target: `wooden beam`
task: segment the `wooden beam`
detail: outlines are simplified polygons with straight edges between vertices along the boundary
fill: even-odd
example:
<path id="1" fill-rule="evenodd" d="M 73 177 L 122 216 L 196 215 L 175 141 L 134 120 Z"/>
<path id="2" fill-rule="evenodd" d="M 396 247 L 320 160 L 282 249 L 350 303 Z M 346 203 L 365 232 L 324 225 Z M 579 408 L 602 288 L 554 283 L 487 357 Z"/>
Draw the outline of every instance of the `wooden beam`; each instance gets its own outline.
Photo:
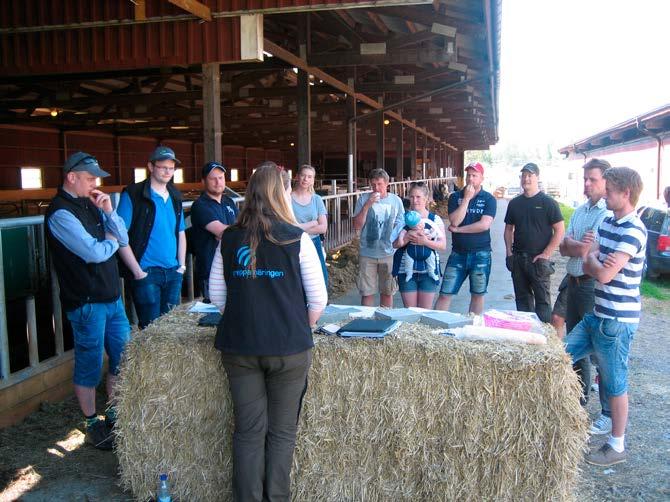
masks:
<path id="1" fill-rule="evenodd" d="M 134 12 L 135 20 L 142 21 L 146 20 L 146 7 L 145 0 L 135 0 L 134 5 Z"/>
<path id="2" fill-rule="evenodd" d="M 391 53 L 381 54 L 362 54 L 353 51 L 321 53 L 315 53 L 310 56 L 308 60 L 310 65 L 321 67 L 355 66 L 362 65 L 409 65 L 439 63 L 446 63 L 457 60 L 455 54 L 450 54 L 443 50 L 432 49 L 397 50 Z"/>
<path id="3" fill-rule="evenodd" d="M 211 11 L 209 7 L 196 0 L 168 0 L 168 2 L 206 21 L 212 21 Z"/>
<path id="4" fill-rule="evenodd" d="M 289 51 L 280 47 L 269 40 L 265 38 L 264 45 L 264 49 L 276 57 L 285 61 L 290 64 L 311 74 L 315 77 L 343 92 L 355 96 L 357 100 L 375 109 L 379 109 L 384 108 L 382 104 L 367 96 L 361 93 L 357 93 L 354 88 L 338 80 L 322 70 L 309 64 Z M 417 130 L 437 141 L 441 139 L 426 130 L 417 127 L 416 124 L 404 119 L 397 112 L 387 111 L 385 115 L 400 121 L 410 128 Z"/>
<path id="5" fill-rule="evenodd" d="M 410 7 L 382 7 L 375 10 L 379 14 L 400 18 L 404 21 L 409 21 L 420 24 L 427 27 L 431 27 L 433 23 L 437 23 L 447 25 L 455 25 L 459 27 L 459 31 L 464 30 L 477 32 L 484 29 L 483 19 L 477 19 L 466 15 L 452 16 L 425 9 Z"/>
<path id="6" fill-rule="evenodd" d="M 410 45 L 414 45 L 434 39 L 440 35 L 429 30 L 423 30 L 408 34 L 404 34 L 391 39 L 387 43 L 387 49 L 399 49 Z"/>
<path id="7" fill-rule="evenodd" d="M 384 35 L 388 35 L 389 29 L 379 16 L 370 10 L 365 11 L 370 20 L 374 23 L 378 30 L 384 34 Z"/>

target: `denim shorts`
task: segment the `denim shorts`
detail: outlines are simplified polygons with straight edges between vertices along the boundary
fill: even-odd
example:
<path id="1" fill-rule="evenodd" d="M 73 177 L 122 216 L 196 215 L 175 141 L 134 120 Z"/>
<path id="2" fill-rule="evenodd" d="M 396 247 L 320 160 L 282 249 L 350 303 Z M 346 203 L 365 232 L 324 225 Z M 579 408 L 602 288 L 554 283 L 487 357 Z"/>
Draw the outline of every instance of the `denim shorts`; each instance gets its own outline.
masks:
<path id="1" fill-rule="evenodd" d="M 626 394 L 628 386 L 628 362 L 630 345 L 638 327 L 638 323 L 626 323 L 613 319 L 597 317 L 592 313 L 588 313 L 574 328 L 566 337 L 564 342 L 567 351 L 572 357 L 573 361 L 577 361 L 591 354 L 595 355 L 598 364 L 601 381 L 608 396 L 615 397 Z"/>
<path id="2" fill-rule="evenodd" d="M 402 293 L 406 293 L 419 291 L 425 293 L 436 293 L 439 283 L 440 282 L 434 280 L 426 273 L 416 273 L 415 271 L 409 281 L 406 281 L 406 274 L 402 273 L 397 275 L 399 290 Z"/>
<path id="3" fill-rule="evenodd" d="M 440 293 L 444 295 L 454 295 L 458 293 L 466 277 L 470 277 L 470 293 L 476 295 L 482 295 L 486 293 L 490 275 L 491 267 L 491 251 L 478 251 L 466 253 L 460 253 L 452 251 L 448 259 L 444 273 Z"/>
<path id="4" fill-rule="evenodd" d="M 66 313 L 73 331 L 75 356 L 74 375 L 74 384 L 85 387 L 95 387 L 100 383 L 103 364 L 103 351 L 107 352 L 109 363 L 109 373 L 113 375 L 118 374 L 118 367 L 125 347 L 129 339 L 130 327 L 121 298 L 116 301 L 108 303 L 88 303 Z"/>

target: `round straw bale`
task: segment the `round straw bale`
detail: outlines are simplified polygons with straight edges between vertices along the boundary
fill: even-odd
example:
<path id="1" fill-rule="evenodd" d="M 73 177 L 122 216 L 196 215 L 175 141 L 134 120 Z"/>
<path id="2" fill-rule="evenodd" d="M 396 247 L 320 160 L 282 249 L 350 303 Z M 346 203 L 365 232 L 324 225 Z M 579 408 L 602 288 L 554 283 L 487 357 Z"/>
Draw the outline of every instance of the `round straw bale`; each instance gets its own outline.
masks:
<path id="1" fill-rule="evenodd" d="M 460 341 L 430 332 L 431 328 L 418 324 L 405 324 L 384 339 L 350 339 L 316 336 L 312 369 L 302 411 L 293 468 L 293 499 L 302 501 L 503 499 L 570 499 L 586 439 L 586 415 L 579 403 L 580 385 L 559 339 L 547 328 L 549 343 L 543 346 Z M 213 343 L 214 329 L 196 327 L 199 315 L 187 313 L 182 306 L 136 335 L 128 347 L 119 380 L 117 443 L 122 482 L 139 500 L 154 496 L 158 473 L 167 472 L 177 499 L 193 501 L 231 500 L 231 456 L 232 410 L 226 377 Z"/>

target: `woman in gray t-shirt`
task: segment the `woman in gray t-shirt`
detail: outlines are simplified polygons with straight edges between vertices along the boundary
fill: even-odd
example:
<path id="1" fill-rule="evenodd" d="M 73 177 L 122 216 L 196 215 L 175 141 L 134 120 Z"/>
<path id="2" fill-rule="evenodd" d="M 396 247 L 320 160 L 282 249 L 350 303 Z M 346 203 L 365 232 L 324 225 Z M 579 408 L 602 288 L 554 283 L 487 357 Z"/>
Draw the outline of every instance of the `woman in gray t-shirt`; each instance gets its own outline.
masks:
<path id="1" fill-rule="evenodd" d="M 327 229 L 327 212 L 324 203 L 320 196 L 314 193 L 315 168 L 309 165 L 302 165 L 299 169 L 297 175 L 297 181 L 291 194 L 293 210 L 299 227 L 309 234 L 316 247 L 322 267 L 325 282 L 328 286 L 328 275 L 325 263 L 325 257 L 320 236 L 326 233 Z"/>

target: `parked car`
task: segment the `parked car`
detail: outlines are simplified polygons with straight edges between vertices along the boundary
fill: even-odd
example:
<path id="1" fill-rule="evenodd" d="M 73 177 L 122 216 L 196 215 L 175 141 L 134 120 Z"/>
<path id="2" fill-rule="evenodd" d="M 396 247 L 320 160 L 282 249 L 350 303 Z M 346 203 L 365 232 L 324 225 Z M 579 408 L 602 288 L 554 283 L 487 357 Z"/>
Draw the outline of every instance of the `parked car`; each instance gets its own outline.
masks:
<path id="1" fill-rule="evenodd" d="M 645 271 L 645 276 L 651 278 L 657 277 L 661 274 L 670 273 L 670 209 L 661 208 L 645 207 L 640 210 L 640 217 L 647 230 L 648 237 L 647 244 L 647 251 Z"/>
<path id="2" fill-rule="evenodd" d="M 512 198 L 522 193 L 522 188 L 518 185 L 511 185 L 507 187 L 506 192 L 506 197 L 511 198 Z"/>

